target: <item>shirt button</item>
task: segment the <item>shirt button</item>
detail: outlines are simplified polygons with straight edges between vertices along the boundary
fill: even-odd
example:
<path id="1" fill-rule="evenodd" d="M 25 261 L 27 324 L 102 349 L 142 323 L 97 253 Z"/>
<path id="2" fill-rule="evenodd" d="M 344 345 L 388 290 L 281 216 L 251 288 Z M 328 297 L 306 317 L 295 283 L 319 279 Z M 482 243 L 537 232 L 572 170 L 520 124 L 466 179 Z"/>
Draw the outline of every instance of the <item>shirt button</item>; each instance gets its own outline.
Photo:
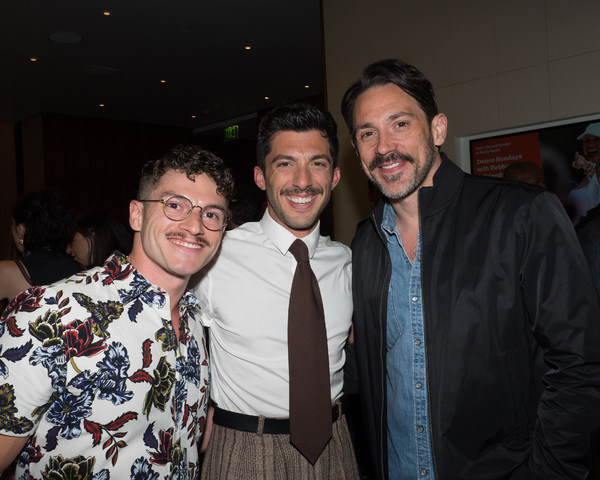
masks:
<path id="1" fill-rule="evenodd" d="M 427 474 L 427 470 L 423 469 L 420 470 L 420 475 L 422 476 L 426 476 Z"/>
<path id="2" fill-rule="evenodd" d="M 419 297 L 417 296 L 413 296 L 412 299 L 413 302 L 417 302 L 419 299 Z"/>
<path id="3" fill-rule="evenodd" d="M 420 346 L 422 342 L 421 341 L 420 339 L 416 339 L 415 341 L 415 345 L 418 346 Z"/>
<path id="4" fill-rule="evenodd" d="M 418 389 L 422 388 L 422 384 L 421 382 L 417 382 L 416 384 L 416 388 Z"/>
<path id="5" fill-rule="evenodd" d="M 418 426 L 417 430 L 419 433 L 423 433 L 424 431 L 424 427 L 420 426 Z"/>

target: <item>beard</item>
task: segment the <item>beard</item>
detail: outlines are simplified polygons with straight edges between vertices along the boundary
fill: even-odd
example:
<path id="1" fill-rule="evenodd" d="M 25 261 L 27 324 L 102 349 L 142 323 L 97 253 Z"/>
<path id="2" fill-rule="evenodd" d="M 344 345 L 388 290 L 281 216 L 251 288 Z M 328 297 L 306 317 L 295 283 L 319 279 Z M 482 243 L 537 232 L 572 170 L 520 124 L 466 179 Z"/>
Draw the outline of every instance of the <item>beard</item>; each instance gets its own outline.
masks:
<path id="1" fill-rule="evenodd" d="M 375 155 L 372 162 L 368 166 L 369 173 L 373 183 L 377 186 L 384 196 L 390 199 L 402 199 L 407 197 L 420 188 L 428 176 L 435 161 L 436 155 L 436 148 L 431 140 L 425 153 L 425 157 L 421 162 L 409 154 L 392 151 L 385 155 Z M 379 167 L 387 163 L 394 163 L 400 161 L 405 161 L 412 164 L 413 168 L 409 178 L 405 179 L 407 173 L 403 171 L 392 175 L 385 175 Z M 408 181 L 403 183 L 400 181 L 404 179 Z M 379 176 L 376 176 L 375 171 L 379 172 Z"/>

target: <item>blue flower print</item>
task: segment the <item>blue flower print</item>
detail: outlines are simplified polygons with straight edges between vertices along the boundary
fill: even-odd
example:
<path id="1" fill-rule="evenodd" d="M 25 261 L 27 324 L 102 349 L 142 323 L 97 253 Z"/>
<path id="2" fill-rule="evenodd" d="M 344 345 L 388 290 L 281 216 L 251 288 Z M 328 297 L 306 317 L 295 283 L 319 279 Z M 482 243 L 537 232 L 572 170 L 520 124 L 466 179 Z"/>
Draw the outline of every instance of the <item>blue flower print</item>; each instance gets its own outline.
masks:
<path id="1" fill-rule="evenodd" d="M 134 463 L 131 468 L 131 473 L 130 480 L 158 480 L 159 474 L 153 471 L 150 463 L 143 457 L 139 457 L 141 458 L 136 459 Z"/>
<path id="2" fill-rule="evenodd" d="M 126 382 L 128 377 L 127 373 L 130 366 L 130 362 L 127 350 L 121 343 L 115 342 L 106 349 L 104 359 L 97 363 L 99 376 L 97 386 L 100 392 L 98 397 L 110 401 L 115 405 L 119 405 L 129 400 L 133 397 L 133 392 L 126 389 Z"/>
<path id="3" fill-rule="evenodd" d="M 81 421 L 92 414 L 91 406 L 93 401 L 93 396 L 88 392 L 84 392 L 78 396 L 74 395 L 66 390 L 56 393 L 53 397 L 53 401 L 46 414 L 47 421 L 55 425 L 60 426 L 60 436 L 67 439 L 79 438 L 81 432 Z"/>
<path id="4" fill-rule="evenodd" d="M 176 370 L 181 376 L 175 386 L 175 418 L 176 422 L 180 422 L 183 412 L 183 405 L 187 399 L 188 383 L 193 383 L 196 387 L 201 388 L 200 371 L 201 373 L 201 361 L 200 352 L 196 339 L 192 337 L 189 344 L 188 351 L 188 357 L 178 357 L 176 361 Z"/>
<path id="5" fill-rule="evenodd" d="M 0 343 L 0 376 L 4 377 L 5 379 L 8 378 L 9 370 L 6 365 L 2 359 L 4 359 L 12 362 L 16 362 L 20 360 L 29 352 L 33 345 L 31 339 L 28 342 L 21 346 L 16 348 L 7 349 L 2 353 L 3 347 Z"/>
<path id="6" fill-rule="evenodd" d="M 66 363 L 67 359 L 65 353 L 62 342 L 53 342 L 40 347 L 36 348 L 31 355 L 29 362 L 32 365 L 42 364 L 48 372 L 48 376 L 51 378 L 53 388 L 58 390 L 65 387 L 67 367 Z"/>
<path id="7" fill-rule="evenodd" d="M 190 340 L 188 348 L 188 354 L 187 358 L 183 357 L 177 357 L 176 369 L 186 381 L 193 383 L 196 387 L 200 388 L 201 386 L 200 374 L 201 368 L 201 359 L 200 350 L 196 339 L 192 337 Z"/>
<path id="8" fill-rule="evenodd" d="M 90 372 L 89 370 L 85 370 L 76 376 L 70 381 L 69 386 L 76 388 L 80 390 L 88 391 L 95 394 L 100 375 L 98 372 Z"/>

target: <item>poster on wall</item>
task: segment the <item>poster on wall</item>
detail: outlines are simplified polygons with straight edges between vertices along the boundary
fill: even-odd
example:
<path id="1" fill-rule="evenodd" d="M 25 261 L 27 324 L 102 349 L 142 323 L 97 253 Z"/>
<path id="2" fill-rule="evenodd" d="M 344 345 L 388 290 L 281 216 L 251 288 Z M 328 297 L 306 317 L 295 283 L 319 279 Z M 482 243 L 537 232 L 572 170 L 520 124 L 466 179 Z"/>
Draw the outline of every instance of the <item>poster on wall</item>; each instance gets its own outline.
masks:
<path id="1" fill-rule="evenodd" d="M 542 184 L 557 195 L 575 226 L 584 224 L 591 210 L 600 214 L 600 114 L 583 117 L 574 118 L 460 138 L 457 139 L 457 157 L 463 168 L 473 174 L 508 178 Z"/>
<path id="2" fill-rule="evenodd" d="M 542 167 L 539 138 L 537 133 L 522 133 L 496 138 L 476 140 L 471 143 L 471 164 L 472 172 L 477 175 L 485 175 L 502 177 L 504 171 L 508 165 L 519 162 L 528 161 Z"/>

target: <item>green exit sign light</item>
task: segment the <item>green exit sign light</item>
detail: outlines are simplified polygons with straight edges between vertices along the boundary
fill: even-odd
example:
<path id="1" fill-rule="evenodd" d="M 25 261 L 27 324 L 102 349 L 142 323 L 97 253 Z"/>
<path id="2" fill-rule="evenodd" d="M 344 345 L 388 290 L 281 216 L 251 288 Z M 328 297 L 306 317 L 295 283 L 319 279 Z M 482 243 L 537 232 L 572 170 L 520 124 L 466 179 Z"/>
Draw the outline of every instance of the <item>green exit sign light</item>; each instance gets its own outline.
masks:
<path id="1" fill-rule="evenodd" d="M 226 127 L 225 130 L 225 141 L 227 141 L 234 140 L 239 138 L 239 129 L 238 125 L 232 125 L 234 126 Z"/>

